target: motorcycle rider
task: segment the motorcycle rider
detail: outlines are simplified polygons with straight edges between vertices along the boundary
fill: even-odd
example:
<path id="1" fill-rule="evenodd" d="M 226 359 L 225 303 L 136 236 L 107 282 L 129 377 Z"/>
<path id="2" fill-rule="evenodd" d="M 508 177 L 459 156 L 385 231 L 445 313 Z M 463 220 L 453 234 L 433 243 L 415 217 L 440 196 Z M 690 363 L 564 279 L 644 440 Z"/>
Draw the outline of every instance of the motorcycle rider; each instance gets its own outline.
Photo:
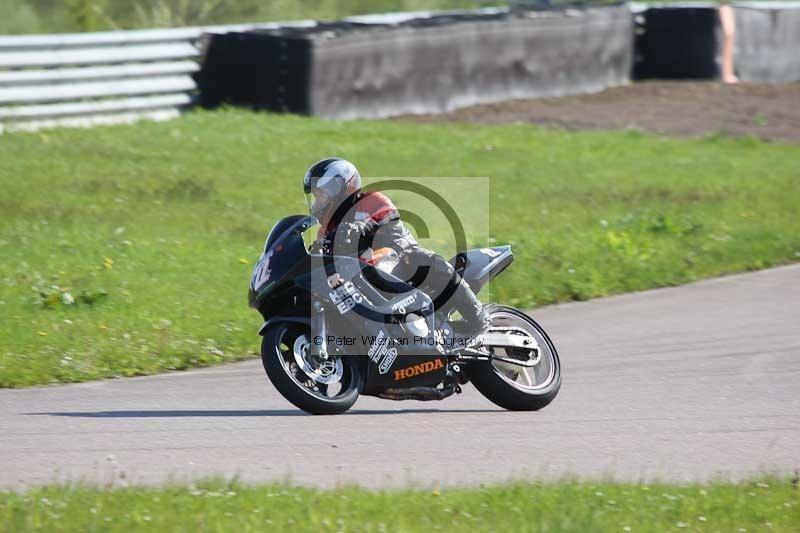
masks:
<path id="1" fill-rule="evenodd" d="M 310 212 L 320 223 L 317 239 L 311 248 L 321 253 L 333 254 L 333 242 L 337 243 L 336 255 L 361 255 L 369 246 L 374 250 L 385 247 L 391 248 L 397 253 L 400 262 L 393 272 L 394 275 L 425 292 L 437 303 L 442 300 L 446 309 L 459 311 L 463 319 L 461 335 L 474 338 L 487 331 L 490 325 L 490 317 L 469 286 L 444 257 L 422 247 L 404 225 L 397 209 L 389 198 L 382 193 L 362 190 L 360 173 L 351 162 L 338 158 L 326 158 L 312 165 L 304 176 L 303 186 Z M 342 254 L 341 242 L 353 243 L 351 249 Z"/>

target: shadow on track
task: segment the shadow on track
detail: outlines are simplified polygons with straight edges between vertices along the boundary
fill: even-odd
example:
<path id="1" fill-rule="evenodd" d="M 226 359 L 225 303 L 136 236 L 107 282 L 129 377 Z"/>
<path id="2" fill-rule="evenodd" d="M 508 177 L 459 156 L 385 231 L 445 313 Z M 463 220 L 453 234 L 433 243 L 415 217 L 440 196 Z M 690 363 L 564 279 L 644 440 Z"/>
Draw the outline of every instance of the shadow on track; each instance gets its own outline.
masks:
<path id="1" fill-rule="evenodd" d="M 160 418 L 183 417 L 303 417 L 314 416 L 299 410 L 158 410 L 142 411 L 106 411 L 84 412 L 49 412 L 23 413 L 27 415 L 90 418 Z M 502 412 L 502 410 L 484 409 L 453 410 L 429 409 L 368 410 L 360 410 L 356 409 L 339 416 L 376 415 L 427 414 L 489 413 L 495 413 Z"/>

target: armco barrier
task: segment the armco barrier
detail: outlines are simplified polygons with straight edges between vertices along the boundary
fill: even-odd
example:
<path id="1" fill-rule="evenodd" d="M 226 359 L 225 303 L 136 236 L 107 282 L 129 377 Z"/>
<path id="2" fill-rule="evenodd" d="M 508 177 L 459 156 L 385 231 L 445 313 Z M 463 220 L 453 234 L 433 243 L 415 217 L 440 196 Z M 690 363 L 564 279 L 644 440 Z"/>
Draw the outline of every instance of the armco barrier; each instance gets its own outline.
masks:
<path id="1" fill-rule="evenodd" d="M 211 107 L 227 102 L 266 109 L 307 113 L 330 118 L 375 118 L 407 113 L 440 112 L 467 105 L 518 98 L 571 94 L 595 91 L 629 82 L 633 45 L 633 28 L 629 7 L 622 5 L 610 7 L 512 13 L 497 10 L 489 13 L 436 15 L 388 24 L 363 24 L 347 22 L 300 29 L 214 35 L 199 79 L 202 104 Z"/>
<path id="2" fill-rule="evenodd" d="M 28 130 L 61 125 L 87 125 L 126 122 L 141 118 L 164 119 L 176 116 L 181 108 L 194 104 L 196 97 L 195 73 L 199 71 L 200 41 L 205 32 L 238 31 L 263 27 L 276 28 L 279 24 L 245 25 L 50 35 L 0 36 L 0 131 Z M 314 21 L 301 21 L 290 24 L 298 26 L 314 25 Z"/>

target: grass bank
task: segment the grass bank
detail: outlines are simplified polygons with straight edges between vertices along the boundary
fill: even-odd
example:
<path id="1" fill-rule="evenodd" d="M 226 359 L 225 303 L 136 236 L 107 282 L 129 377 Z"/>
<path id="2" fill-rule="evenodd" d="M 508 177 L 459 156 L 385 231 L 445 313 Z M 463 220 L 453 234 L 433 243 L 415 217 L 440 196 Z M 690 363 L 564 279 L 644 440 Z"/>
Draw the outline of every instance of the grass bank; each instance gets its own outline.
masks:
<path id="1" fill-rule="evenodd" d="M 493 1 L 475 0 L 271 0 L 267 2 L 260 0 L 59 0 L 0 0 L 0 9 L 5 15 L 0 21 L 0 33 L 68 32 L 165 27 L 214 24 L 296 20 L 301 19 L 333 20 L 352 15 L 399 11 L 458 9 L 472 9 L 489 5 L 503 4 L 502 0 Z"/>
<path id="2" fill-rule="evenodd" d="M 598 531 L 631 532 L 703 531 L 715 532 L 796 531 L 800 528 L 800 492 L 787 481 L 767 480 L 739 485 L 715 484 L 704 486 L 633 485 L 569 483 L 550 485 L 519 485 L 497 488 L 422 491 L 416 490 L 374 492 L 349 488 L 325 491 L 274 486 L 253 488 L 237 484 L 207 483 L 187 488 L 94 490 L 83 488 L 44 488 L 21 494 L 0 494 L 0 531 L 155 531 L 192 532 L 289 530 L 294 531 L 430 531 L 462 529 L 470 531 Z"/>
<path id="3" fill-rule="evenodd" d="M 367 176 L 487 176 L 491 178 L 492 236 L 485 241 L 471 244 L 512 243 L 518 260 L 493 288 L 494 300 L 525 307 L 669 285 L 799 260 L 800 254 L 800 146 L 713 137 L 698 141 L 677 140 L 637 133 L 575 133 L 524 126 L 422 125 L 388 122 L 338 122 L 228 110 L 217 112 L 194 112 L 174 122 L 84 130 L 63 130 L 0 136 L 0 370 L 0 388 L 137 375 L 243 358 L 257 350 L 259 317 L 246 306 L 247 281 L 267 230 L 278 217 L 306 210 L 299 182 L 303 172 L 314 159 L 333 153 L 353 159 Z"/>

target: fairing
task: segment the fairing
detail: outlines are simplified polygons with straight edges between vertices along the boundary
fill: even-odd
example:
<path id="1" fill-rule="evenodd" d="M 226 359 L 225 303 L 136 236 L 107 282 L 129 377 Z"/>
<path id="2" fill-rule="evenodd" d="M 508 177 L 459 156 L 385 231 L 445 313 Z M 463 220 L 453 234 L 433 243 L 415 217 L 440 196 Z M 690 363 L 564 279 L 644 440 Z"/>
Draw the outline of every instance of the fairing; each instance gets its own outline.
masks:
<path id="1" fill-rule="evenodd" d="M 485 285 L 509 266 L 513 261 L 513 253 L 510 246 L 502 246 L 469 250 L 458 254 L 450 261 L 462 277 L 469 285 L 473 292 L 478 293 Z"/>
<path id="2" fill-rule="evenodd" d="M 286 283 L 291 281 L 301 268 L 306 267 L 308 255 L 301 234 L 316 223 L 315 219 L 309 216 L 295 215 L 281 220 L 272 228 L 266 240 L 264 250 L 254 269 L 249 288 L 249 306 L 258 309 L 271 293 Z"/>

